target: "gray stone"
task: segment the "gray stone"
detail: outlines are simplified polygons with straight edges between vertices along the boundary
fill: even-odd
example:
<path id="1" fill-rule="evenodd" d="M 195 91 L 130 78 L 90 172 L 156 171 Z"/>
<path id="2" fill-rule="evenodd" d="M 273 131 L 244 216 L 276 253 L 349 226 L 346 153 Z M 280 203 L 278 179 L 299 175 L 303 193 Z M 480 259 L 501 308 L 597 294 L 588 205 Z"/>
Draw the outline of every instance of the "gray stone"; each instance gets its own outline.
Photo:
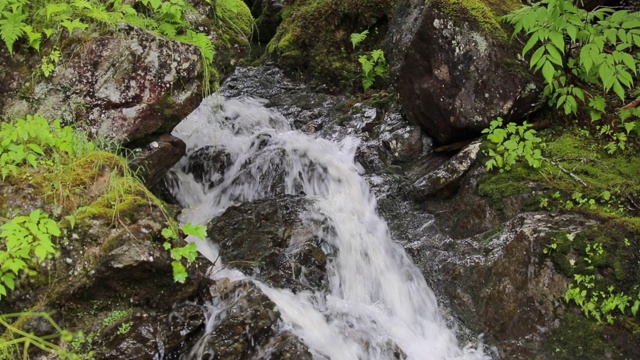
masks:
<path id="1" fill-rule="evenodd" d="M 416 181 L 413 185 L 415 191 L 413 195 L 416 200 L 420 201 L 457 181 L 467 172 L 476 159 L 480 150 L 481 141 L 478 140 L 471 143 L 437 169 L 428 173 Z"/>

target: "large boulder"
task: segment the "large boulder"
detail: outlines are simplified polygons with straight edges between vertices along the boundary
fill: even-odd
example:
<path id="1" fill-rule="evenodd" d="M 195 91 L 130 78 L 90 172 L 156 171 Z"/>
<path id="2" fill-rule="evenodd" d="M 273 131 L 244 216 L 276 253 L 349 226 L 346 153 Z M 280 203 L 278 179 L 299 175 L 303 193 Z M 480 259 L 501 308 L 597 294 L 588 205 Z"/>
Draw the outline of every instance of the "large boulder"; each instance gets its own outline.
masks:
<path id="1" fill-rule="evenodd" d="M 497 348 L 502 358 L 532 359 L 545 348 L 545 342 L 550 332 L 559 326 L 558 320 L 565 310 L 563 296 L 570 280 L 558 272 L 551 260 L 544 255 L 542 249 L 544 245 L 549 243 L 548 238 L 559 231 L 580 232 L 591 222 L 579 216 L 542 213 L 523 213 L 496 229 L 465 239 L 454 240 L 435 237 L 423 240 L 422 244 L 409 250 L 419 264 L 434 276 L 438 287 L 451 302 L 452 307 L 465 324 L 475 331 L 482 332 Z"/>
<path id="2" fill-rule="evenodd" d="M 498 116 L 509 119 L 517 119 L 530 112 L 536 102 L 540 87 L 539 82 L 528 70 L 525 63 L 520 59 L 518 46 L 509 42 L 509 32 L 498 18 L 521 5 L 519 0 L 510 0 L 501 2 L 487 1 L 404 0 L 399 3 L 387 34 L 385 49 L 389 61 L 391 74 L 400 94 L 400 100 L 409 118 L 418 123 L 439 143 L 448 143 L 472 137 L 488 126 L 490 121 Z"/>
<path id="3" fill-rule="evenodd" d="M 149 32 L 134 28 L 121 36 L 100 36 L 87 39 L 67 38 L 68 47 L 64 48 L 66 56 L 57 67 L 50 78 L 41 78 L 33 87 L 31 93 L 6 101 L 4 113 L 19 116 L 36 112 L 49 118 L 61 117 L 68 122 L 81 122 L 88 126 L 93 135 L 115 139 L 122 143 L 140 142 L 149 136 L 168 132 L 198 105 L 202 97 L 201 55 L 197 47 L 159 37 Z"/>

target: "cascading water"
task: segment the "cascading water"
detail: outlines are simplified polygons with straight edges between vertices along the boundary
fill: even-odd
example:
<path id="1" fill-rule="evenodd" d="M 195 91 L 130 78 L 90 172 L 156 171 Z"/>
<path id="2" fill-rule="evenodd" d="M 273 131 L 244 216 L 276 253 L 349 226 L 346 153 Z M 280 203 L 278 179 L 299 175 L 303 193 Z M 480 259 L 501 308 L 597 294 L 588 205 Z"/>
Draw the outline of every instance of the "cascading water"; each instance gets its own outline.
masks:
<path id="1" fill-rule="evenodd" d="M 185 208 L 180 221 L 202 224 L 223 213 L 229 206 L 274 195 L 277 177 L 283 179 L 285 194 L 303 194 L 313 200 L 318 211 L 328 217 L 336 232 L 323 239 L 335 250 L 327 266 L 329 285 L 327 292 L 302 291 L 295 294 L 291 290 L 272 288 L 254 279 L 261 290 L 277 305 L 284 322 L 283 326 L 301 338 L 316 358 L 338 360 L 361 359 L 390 359 L 398 357 L 397 347 L 410 359 L 486 359 L 483 348 L 461 347 L 439 313 L 435 296 L 416 267 L 412 263 L 399 245 L 392 241 L 387 225 L 376 211 L 376 200 L 361 174 L 362 170 L 353 160 L 359 141 L 348 136 L 338 143 L 307 135 L 292 129 L 283 116 L 262 106 L 261 100 L 247 98 L 225 100 L 218 96 L 211 96 L 191 115 L 174 129 L 174 135 L 186 141 L 188 153 L 207 147 L 210 151 L 222 150 L 226 155 L 228 165 L 223 172 L 207 174 L 196 181 L 194 175 L 183 170 L 190 168 L 185 158 L 175 168 L 174 194 Z M 213 261 L 218 257 L 215 243 L 197 241 L 200 252 Z M 220 267 L 221 261 L 216 261 L 216 277 L 242 278 L 242 274 Z M 190 356 L 197 359 L 199 349 L 194 349 Z M 209 333 L 216 322 L 210 321 L 207 326 Z M 211 314 L 218 314 L 220 310 L 212 306 Z"/>

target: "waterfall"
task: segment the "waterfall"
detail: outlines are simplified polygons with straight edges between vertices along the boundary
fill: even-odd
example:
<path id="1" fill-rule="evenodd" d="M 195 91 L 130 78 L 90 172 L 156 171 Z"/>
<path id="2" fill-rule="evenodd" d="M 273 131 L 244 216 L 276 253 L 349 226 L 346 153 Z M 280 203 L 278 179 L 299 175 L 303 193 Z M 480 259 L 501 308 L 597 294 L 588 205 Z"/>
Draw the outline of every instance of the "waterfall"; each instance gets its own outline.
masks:
<path id="1" fill-rule="evenodd" d="M 394 343 L 410 359 L 484 359 L 489 357 L 483 353 L 482 344 L 461 347 L 439 312 L 436 298 L 419 271 L 404 252 L 403 248 L 392 240 L 388 226 L 376 211 L 376 200 L 362 174 L 364 170 L 353 160 L 359 141 L 351 136 L 335 142 L 294 131 L 286 119 L 275 111 L 265 108 L 261 99 L 247 98 L 225 99 L 217 95 L 206 98 L 197 110 L 175 128 L 174 135 L 186 142 L 188 154 L 200 149 L 221 150 L 226 154 L 228 165 L 223 173 L 211 173 L 198 180 L 189 170 L 188 158 L 183 159 L 173 170 L 175 182 L 173 192 L 184 208 L 180 221 L 202 224 L 223 213 L 229 206 L 274 195 L 273 183 L 276 176 L 284 177 L 284 192 L 288 194 L 303 194 L 312 199 L 318 211 L 328 217 L 336 231 L 325 240 L 336 250 L 327 266 L 329 284 L 327 292 L 302 291 L 295 294 L 287 289 L 272 288 L 254 279 L 257 286 L 278 306 L 285 328 L 301 338 L 317 359 L 348 360 L 392 359 Z M 199 251 L 213 262 L 218 256 L 217 246 L 210 241 L 197 241 Z M 243 274 L 222 267 L 217 260 L 216 277 L 243 278 Z"/>

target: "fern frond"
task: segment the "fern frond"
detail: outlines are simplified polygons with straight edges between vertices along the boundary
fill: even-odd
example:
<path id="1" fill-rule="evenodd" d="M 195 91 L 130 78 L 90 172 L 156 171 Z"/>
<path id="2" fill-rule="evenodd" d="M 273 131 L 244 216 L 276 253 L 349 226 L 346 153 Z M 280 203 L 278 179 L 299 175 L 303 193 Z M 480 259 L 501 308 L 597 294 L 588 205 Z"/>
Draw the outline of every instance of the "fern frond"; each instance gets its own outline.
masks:
<path id="1" fill-rule="evenodd" d="M 176 40 L 195 45 L 200 49 L 201 54 L 207 65 L 210 65 L 213 61 L 214 52 L 214 48 L 212 43 L 210 39 L 204 33 L 200 33 L 189 30 L 185 36 L 176 37 Z"/>
<path id="2" fill-rule="evenodd" d="M 369 32 L 368 30 L 364 30 L 363 32 L 359 33 L 353 33 L 350 35 L 350 39 L 354 48 L 360 43 L 365 40 Z"/>
<path id="3" fill-rule="evenodd" d="M 175 25 L 166 22 L 162 22 L 157 30 L 163 35 L 169 38 L 175 38 L 177 31 L 177 29 Z"/>
<path id="4" fill-rule="evenodd" d="M 112 24 L 116 24 L 122 20 L 122 14 L 117 12 L 108 12 L 105 8 L 99 7 L 95 7 L 87 11 L 86 15 L 98 21 L 105 23 Z"/>
<path id="5" fill-rule="evenodd" d="M 86 0 L 76 0 L 71 4 L 74 8 L 79 9 L 91 9 L 94 7 L 90 1 Z"/>
<path id="6" fill-rule="evenodd" d="M 123 21 L 131 26 L 141 28 L 147 30 L 153 30 L 159 27 L 155 20 L 146 18 L 139 15 L 135 15 L 131 16 L 129 15 L 125 15 Z"/>
<path id="7" fill-rule="evenodd" d="M 13 55 L 13 45 L 19 38 L 23 36 L 24 32 L 23 28 L 27 25 L 23 21 L 26 17 L 26 15 L 21 13 L 21 10 L 20 8 L 14 8 L 13 11 L 20 11 L 20 12 L 14 12 L 4 11 L 1 13 L 5 19 L 0 20 L 0 36 L 5 43 L 11 55 Z"/>

